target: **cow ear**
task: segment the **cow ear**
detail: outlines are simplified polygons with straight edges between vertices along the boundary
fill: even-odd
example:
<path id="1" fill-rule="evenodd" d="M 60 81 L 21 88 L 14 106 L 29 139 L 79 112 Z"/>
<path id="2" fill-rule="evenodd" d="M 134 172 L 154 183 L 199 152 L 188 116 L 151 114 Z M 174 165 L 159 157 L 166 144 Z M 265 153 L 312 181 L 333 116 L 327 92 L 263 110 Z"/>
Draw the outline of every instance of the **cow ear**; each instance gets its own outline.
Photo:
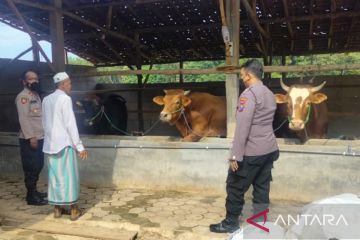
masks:
<path id="1" fill-rule="evenodd" d="M 283 94 L 275 94 L 276 102 L 278 104 L 287 103 L 288 101 L 287 96 Z"/>
<path id="2" fill-rule="evenodd" d="M 157 96 L 153 98 L 153 102 L 154 102 L 159 105 L 164 105 L 163 97 L 164 98 L 163 96 Z"/>
<path id="3" fill-rule="evenodd" d="M 191 103 L 191 99 L 187 97 L 183 97 L 182 100 L 183 106 L 186 107 L 190 105 Z"/>
<path id="4" fill-rule="evenodd" d="M 325 94 L 321 93 L 315 93 L 317 94 L 313 94 L 310 100 L 311 100 L 311 102 L 315 104 L 319 104 L 326 100 L 327 100 L 327 96 Z"/>

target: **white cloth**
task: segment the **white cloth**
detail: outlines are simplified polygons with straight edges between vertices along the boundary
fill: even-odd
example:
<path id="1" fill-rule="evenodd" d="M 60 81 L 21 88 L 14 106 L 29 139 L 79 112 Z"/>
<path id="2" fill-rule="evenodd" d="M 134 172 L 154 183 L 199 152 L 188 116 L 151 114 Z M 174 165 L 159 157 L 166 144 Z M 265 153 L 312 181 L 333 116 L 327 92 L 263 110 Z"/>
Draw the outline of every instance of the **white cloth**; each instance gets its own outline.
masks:
<path id="1" fill-rule="evenodd" d="M 63 149 L 68 146 L 74 147 L 78 151 L 80 152 L 84 150 L 84 147 L 79 137 L 78 129 L 77 127 L 71 99 L 66 93 L 61 90 L 57 89 L 55 92 L 44 98 L 42 105 L 43 113 L 42 117 L 42 121 L 44 129 L 44 141 L 43 152 L 50 154 L 54 154 L 59 152 Z"/>
<path id="2" fill-rule="evenodd" d="M 56 74 L 55 74 L 53 78 L 55 84 L 56 83 L 63 81 L 67 79 L 69 79 L 69 77 L 67 73 L 65 72 L 60 72 Z"/>
<path id="3" fill-rule="evenodd" d="M 301 216 L 299 224 L 293 224 L 286 233 L 285 239 L 359 239 L 360 233 L 359 225 L 360 227 L 360 199 L 357 195 L 350 193 L 346 193 L 338 195 L 316 201 L 304 206 L 300 212 Z M 318 220 L 314 220 L 315 215 Z M 312 225 L 308 223 L 313 222 Z M 333 218 L 331 222 L 331 218 Z"/>

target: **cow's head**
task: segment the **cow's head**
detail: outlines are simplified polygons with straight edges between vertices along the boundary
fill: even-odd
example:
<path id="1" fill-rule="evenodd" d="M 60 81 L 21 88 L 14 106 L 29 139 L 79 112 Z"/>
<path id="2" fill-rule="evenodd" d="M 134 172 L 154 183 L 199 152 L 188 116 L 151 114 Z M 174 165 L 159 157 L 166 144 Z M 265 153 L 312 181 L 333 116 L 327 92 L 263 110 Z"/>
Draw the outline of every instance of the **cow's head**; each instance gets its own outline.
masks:
<path id="1" fill-rule="evenodd" d="M 182 113 L 185 109 L 187 107 L 191 104 L 191 100 L 188 96 L 190 92 L 191 91 L 186 91 L 178 89 L 173 89 L 171 90 L 164 90 L 165 94 L 165 96 L 158 96 L 153 98 L 153 100 L 156 104 L 160 105 L 164 105 L 164 107 L 160 114 L 160 118 L 163 122 L 167 122 L 172 125 L 176 123 L 176 122 L 180 117 Z"/>
<path id="2" fill-rule="evenodd" d="M 83 124 L 88 127 L 93 125 L 95 121 L 99 121 L 98 115 L 100 114 L 98 114 L 101 109 L 101 107 L 100 98 L 94 95 L 90 95 L 92 96 L 86 96 L 82 98 L 75 101 L 74 112 L 82 115 L 81 119 L 83 119 Z"/>
<path id="3" fill-rule="evenodd" d="M 306 123 L 309 121 L 311 108 L 311 104 L 319 104 L 326 100 L 327 96 L 321 93 L 315 93 L 322 89 L 326 83 L 326 81 L 319 85 L 314 87 L 309 85 L 297 85 L 287 86 L 280 78 L 281 88 L 287 92 L 287 95 L 279 94 L 275 94 L 277 104 L 287 103 L 288 114 L 289 124 L 289 128 L 296 131 L 304 129 Z"/>

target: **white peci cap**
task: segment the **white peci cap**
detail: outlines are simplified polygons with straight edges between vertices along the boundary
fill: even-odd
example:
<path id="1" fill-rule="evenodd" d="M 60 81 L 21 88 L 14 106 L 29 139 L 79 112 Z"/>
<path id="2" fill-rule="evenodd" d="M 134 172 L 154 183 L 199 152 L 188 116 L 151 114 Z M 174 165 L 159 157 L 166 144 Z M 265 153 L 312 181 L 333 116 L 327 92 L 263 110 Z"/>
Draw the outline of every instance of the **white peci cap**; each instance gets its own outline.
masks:
<path id="1" fill-rule="evenodd" d="M 53 78 L 55 84 L 56 83 L 63 81 L 67 79 L 69 79 L 69 77 L 67 73 L 65 72 L 60 72 L 56 74 L 55 74 Z"/>

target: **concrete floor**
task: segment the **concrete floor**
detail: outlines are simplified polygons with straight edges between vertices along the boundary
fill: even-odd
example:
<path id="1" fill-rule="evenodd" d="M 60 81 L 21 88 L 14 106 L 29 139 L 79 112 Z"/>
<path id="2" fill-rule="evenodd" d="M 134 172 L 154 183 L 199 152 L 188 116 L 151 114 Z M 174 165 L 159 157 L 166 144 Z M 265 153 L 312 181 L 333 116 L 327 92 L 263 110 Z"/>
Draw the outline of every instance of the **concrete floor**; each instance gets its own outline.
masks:
<path id="1" fill-rule="evenodd" d="M 72 240 L 95 239 L 136 239 L 149 240 L 186 239 L 209 240 L 226 239 L 228 234 L 216 234 L 209 232 L 208 224 L 220 222 L 224 218 L 225 208 L 224 210 L 225 196 L 201 193 L 190 192 L 158 191 L 134 189 L 91 188 L 82 186 L 79 205 L 87 210 L 85 215 L 75 222 L 69 221 L 69 216 L 63 215 L 61 219 L 53 219 L 53 208 L 49 206 L 29 206 L 24 202 L 25 190 L 22 179 L 0 179 L 0 239 L 39 240 Z M 271 204 L 269 221 L 277 214 L 294 214 L 306 203 L 285 201 L 278 201 Z M 251 216 L 250 212 L 251 202 L 248 198 L 243 214 L 244 219 Z M 39 189 L 46 192 L 46 183 L 39 183 Z"/>

